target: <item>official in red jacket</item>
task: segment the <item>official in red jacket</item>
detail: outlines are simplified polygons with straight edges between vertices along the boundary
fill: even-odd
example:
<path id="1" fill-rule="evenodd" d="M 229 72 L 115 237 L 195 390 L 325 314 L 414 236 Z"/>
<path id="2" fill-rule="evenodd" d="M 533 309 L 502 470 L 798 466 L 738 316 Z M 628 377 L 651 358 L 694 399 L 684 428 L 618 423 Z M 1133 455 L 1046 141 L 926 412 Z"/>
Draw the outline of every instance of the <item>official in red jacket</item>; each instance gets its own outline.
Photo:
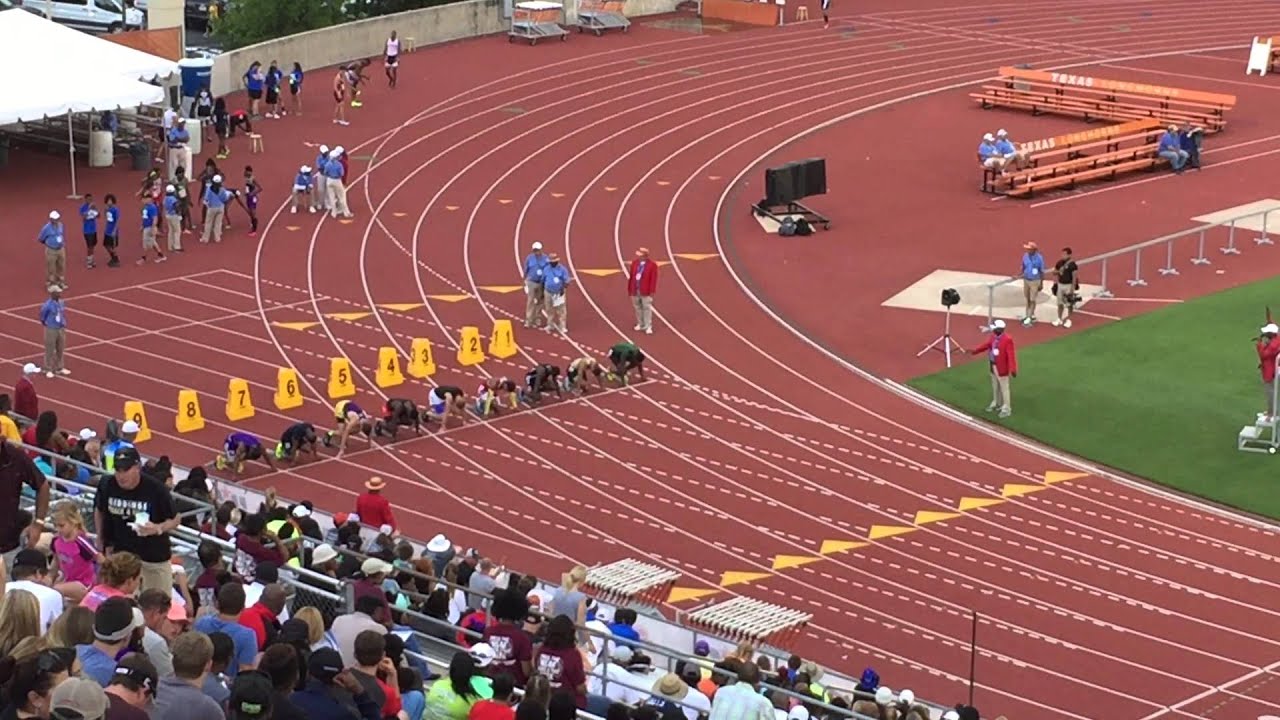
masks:
<path id="1" fill-rule="evenodd" d="M 628 278 L 628 293 L 631 298 L 636 314 L 636 324 L 634 329 L 652 335 L 652 305 L 658 279 L 658 263 L 650 260 L 648 248 L 639 248 L 630 266 Z"/>
<path id="2" fill-rule="evenodd" d="M 989 360 L 993 399 L 987 408 L 988 412 L 999 410 L 999 417 L 1006 418 L 1011 415 L 1011 394 L 1010 379 L 1017 376 L 1017 366 L 1015 346 L 1011 337 L 1005 332 L 1006 326 L 1004 321 L 997 319 L 992 325 L 990 335 L 986 341 L 969 352 L 974 355 L 985 353 Z"/>
<path id="3" fill-rule="evenodd" d="M 1261 373 L 1264 393 L 1266 410 L 1263 419 L 1270 420 L 1275 414 L 1275 384 L 1277 368 L 1276 364 L 1280 354 L 1280 326 L 1274 323 L 1269 323 L 1260 329 L 1261 335 L 1256 347 L 1259 360 L 1259 368 Z"/>
<path id="4" fill-rule="evenodd" d="M 365 483 L 366 492 L 358 497 L 356 503 L 356 513 L 363 523 L 376 527 L 388 525 L 394 529 L 398 527 L 389 500 L 380 493 L 387 485 L 381 477 L 373 477 Z"/>

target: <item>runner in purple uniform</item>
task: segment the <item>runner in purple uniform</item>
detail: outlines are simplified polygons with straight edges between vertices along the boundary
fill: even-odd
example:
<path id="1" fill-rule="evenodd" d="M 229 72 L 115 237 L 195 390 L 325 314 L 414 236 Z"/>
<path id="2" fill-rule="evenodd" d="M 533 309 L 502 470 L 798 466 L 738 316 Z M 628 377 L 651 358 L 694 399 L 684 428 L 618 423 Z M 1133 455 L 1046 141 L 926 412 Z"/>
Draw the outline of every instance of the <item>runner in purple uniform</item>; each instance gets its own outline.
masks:
<path id="1" fill-rule="evenodd" d="M 220 471 L 230 467 L 236 475 L 243 473 L 245 461 L 250 460 L 258 460 L 264 462 L 273 471 L 277 469 L 271 453 L 265 452 L 264 448 L 260 439 L 253 435 L 241 432 L 232 432 L 227 437 L 224 443 L 223 452 L 215 458 L 215 468 Z"/>

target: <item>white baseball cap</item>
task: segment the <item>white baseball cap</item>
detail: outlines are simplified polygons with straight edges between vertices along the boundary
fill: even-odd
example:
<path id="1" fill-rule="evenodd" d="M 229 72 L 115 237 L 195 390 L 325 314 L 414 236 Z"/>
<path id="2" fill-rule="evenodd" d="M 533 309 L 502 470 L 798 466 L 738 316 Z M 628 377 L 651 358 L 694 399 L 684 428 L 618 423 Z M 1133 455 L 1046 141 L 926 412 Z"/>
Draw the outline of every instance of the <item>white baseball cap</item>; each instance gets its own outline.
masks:
<path id="1" fill-rule="evenodd" d="M 172 184 L 168 184 L 165 189 L 166 193 L 171 194 L 176 192 L 176 187 Z"/>
<path id="2" fill-rule="evenodd" d="M 886 705 L 892 703 L 894 697 L 891 689 L 886 686 L 879 686 L 875 693 L 875 702 L 880 705 Z"/>
<path id="3" fill-rule="evenodd" d="M 335 146 L 334 151 L 340 154 L 341 154 L 345 152 L 345 148 L 342 146 Z"/>
<path id="4" fill-rule="evenodd" d="M 321 144 L 319 148 L 319 152 L 321 153 L 325 153 L 329 152 L 329 149 L 327 145 L 326 145 Z"/>
<path id="5" fill-rule="evenodd" d="M 321 544 L 316 546 L 312 553 L 312 566 L 319 565 L 328 562 L 337 558 L 339 553 L 329 544 Z"/>
<path id="6" fill-rule="evenodd" d="M 127 420 L 121 427 L 121 432 L 127 434 L 137 433 L 140 432 L 140 427 L 138 423 L 132 420 Z"/>
<path id="7" fill-rule="evenodd" d="M 212 178 L 212 182 L 215 183 L 221 183 L 223 179 L 221 175 L 214 175 Z"/>
<path id="8" fill-rule="evenodd" d="M 340 157 L 342 153 L 340 149 L 335 149 L 330 151 L 328 155 L 329 159 L 336 159 Z"/>
<path id="9" fill-rule="evenodd" d="M 996 132 L 997 137 L 1006 137 L 1008 133 L 1005 129 L 1000 129 Z"/>
<path id="10" fill-rule="evenodd" d="M 534 242 L 531 246 L 533 250 L 542 250 L 543 246 L 541 242 Z"/>
<path id="11" fill-rule="evenodd" d="M 79 431 L 78 436 L 81 440 L 86 441 L 91 440 L 97 438 L 97 433 L 93 430 L 89 428 L 84 428 Z"/>
<path id="12" fill-rule="evenodd" d="M 982 140 L 990 142 L 995 140 L 994 136 L 991 133 L 985 133 Z"/>
<path id="13" fill-rule="evenodd" d="M 300 172 L 304 173 L 308 173 L 312 171 L 311 170 L 310 166 L 304 164 L 300 168 Z"/>
<path id="14" fill-rule="evenodd" d="M 470 648 L 469 653 L 477 666 L 481 668 L 486 668 L 495 660 L 496 654 L 494 650 L 489 644 L 481 642 L 474 645 Z"/>
<path id="15" fill-rule="evenodd" d="M 310 509 L 305 505 L 300 504 L 295 506 L 292 512 L 292 516 L 299 519 L 309 517 L 311 513 Z"/>
<path id="16" fill-rule="evenodd" d="M 394 531 L 391 525 L 387 524 L 382 524 L 379 529 L 379 533 L 385 535 L 392 535 Z"/>
<path id="17" fill-rule="evenodd" d="M 23 368 L 23 374 L 38 374 L 40 371 L 40 367 L 33 363 L 26 363 Z"/>
<path id="18" fill-rule="evenodd" d="M 1000 319 L 996 319 L 991 326 L 992 329 L 1003 329 L 1006 327 L 1006 323 Z"/>
<path id="19" fill-rule="evenodd" d="M 53 210 L 48 215 L 49 219 L 53 220 L 57 220 L 60 218 L 60 214 L 57 210 Z"/>
<path id="20" fill-rule="evenodd" d="M 1261 332 L 1264 334 L 1280 334 L 1280 326 L 1274 323 L 1269 323 L 1261 328 Z"/>
<path id="21" fill-rule="evenodd" d="M 898 698 L 900 703 L 908 705 L 914 704 L 915 698 L 914 692 L 908 689 L 900 691 Z"/>
<path id="22" fill-rule="evenodd" d="M 941 720 L 959 720 L 959 715 L 957 711 L 953 710 L 949 710 L 943 714 Z"/>

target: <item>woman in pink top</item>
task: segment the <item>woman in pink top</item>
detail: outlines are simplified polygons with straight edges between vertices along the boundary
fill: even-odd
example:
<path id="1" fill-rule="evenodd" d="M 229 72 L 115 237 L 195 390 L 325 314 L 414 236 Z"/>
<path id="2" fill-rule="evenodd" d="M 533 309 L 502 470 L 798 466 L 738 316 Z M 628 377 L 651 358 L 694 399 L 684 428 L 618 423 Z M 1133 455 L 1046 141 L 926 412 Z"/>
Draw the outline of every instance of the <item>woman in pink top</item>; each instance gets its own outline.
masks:
<path id="1" fill-rule="evenodd" d="M 57 588 L 65 596 L 78 602 L 95 582 L 98 564 L 102 557 L 86 533 L 83 519 L 77 505 L 72 501 L 63 501 L 54 506 L 51 516 L 56 532 L 52 545 L 55 568 L 62 573 Z"/>
<path id="2" fill-rule="evenodd" d="M 142 564 L 138 556 L 128 552 L 118 552 L 107 556 L 102 562 L 99 568 L 98 584 L 91 588 L 80 604 L 85 607 L 95 610 L 107 599 L 113 597 L 133 597 L 137 592 L 141 584 Z"/>

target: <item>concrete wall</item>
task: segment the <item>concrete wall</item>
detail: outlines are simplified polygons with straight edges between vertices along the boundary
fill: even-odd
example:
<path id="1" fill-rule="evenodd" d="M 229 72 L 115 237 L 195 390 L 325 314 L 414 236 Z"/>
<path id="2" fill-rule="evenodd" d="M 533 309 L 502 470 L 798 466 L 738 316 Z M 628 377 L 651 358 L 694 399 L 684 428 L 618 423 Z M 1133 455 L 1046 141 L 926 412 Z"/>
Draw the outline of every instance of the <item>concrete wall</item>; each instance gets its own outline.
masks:
<path id="1" fill-rule="evenodd" d="M 466 0 L 461 2 L 343 24 L 261 43 L 225 53 L 215 58 L 211 87 L 216 96 L 242 89 L 240 79 L 255 59 L 265 64 L 275 59 L 286 69 L 298 61 L 307 72 L 365 57 L 378 57 L 384 52 L 386 39 L 392 30 L 398 31 L 401 38 L 414 38 L 417 47 L 507 31 L 509 21 L 503 17 L 503 0 Z M 673 12 L 678 0 L 627 0 L 626 13 L 634 16 Z M 327 86 L 331 77 L 309 77 L 310 84 Z M 576 7 L 576 0 L 565 0 L 566 7 Z"/>

